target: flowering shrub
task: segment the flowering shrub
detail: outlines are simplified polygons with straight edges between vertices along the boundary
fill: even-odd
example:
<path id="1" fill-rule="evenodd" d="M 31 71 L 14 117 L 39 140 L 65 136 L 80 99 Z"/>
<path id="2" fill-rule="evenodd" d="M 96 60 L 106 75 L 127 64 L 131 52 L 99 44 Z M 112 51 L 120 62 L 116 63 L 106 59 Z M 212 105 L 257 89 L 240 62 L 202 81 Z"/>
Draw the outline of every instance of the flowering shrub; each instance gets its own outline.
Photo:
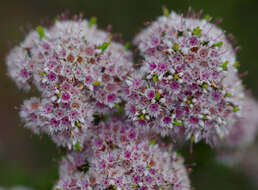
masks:
<path id="1" fill-rule="evenodd" d="M 122 190 L 130 189 L 147 190 L 187 190 L 191 189 L 186 168 L 183 163 L 183 158 L 176 153 L 178 148 L 173 142 L 187 142 L 196 143 L 202 140 L 211 145 L 218 145 L 216 149 L 237 149 L 252 143 L 256 133 L 258 121 L 256 116 L 257 104 L 247 95 L 237 71 L 238 64 L 235 54 L 238 48 L 234 49 L 224 31 L 220 29 L 214 24 L 210 23 L 211 17 L 202 18 L 195 14 L 185 17 L 172 12 L 170 15 L 166 8 L 164 14 L 137 35 L 134 41 L 142 57 L 140 68 L 133 64 L 133 55 L 127 47 L 115 41 L 111 33 L 98 29 L 94 18 L 89 21 L 80 19 L 74 20 L 58 20 L 51 26 L 46 28 L 39 26 L 28 34 L 25 40 L 11 51 L 6 60 L 9 75 L 16 83 L 18 87 L 28 91 L 34 85 L 42 95 L 38 97 L 33 97 L 25 101 L 20 109 L 20 116 L 26 127 L 38 134 L 45 133 L 49 134 L 55 143 L 68 149 L 69 153 L 63 158 L 60 167 L 60 177 L 55 186 L 55 190 L 81 189 Z"/>

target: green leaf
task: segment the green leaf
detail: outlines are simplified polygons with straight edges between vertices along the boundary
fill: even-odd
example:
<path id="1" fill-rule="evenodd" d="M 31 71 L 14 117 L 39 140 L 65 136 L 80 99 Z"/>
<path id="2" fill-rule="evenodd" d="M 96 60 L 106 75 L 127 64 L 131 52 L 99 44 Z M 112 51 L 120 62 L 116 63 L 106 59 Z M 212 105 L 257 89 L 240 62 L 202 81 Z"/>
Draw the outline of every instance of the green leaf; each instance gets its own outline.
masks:
<path id="1" fill-rule="evenodd" d="M 140 117 L 141 120 L 144 120 L 145 118 L 144 114 L 141 114 Z"/>
<path id="2" fill-rule="evenodd" d="M 208 84 L 207 83 L 203 83 L 202 86 L 205 90 L 206 89 L 208 88 Z"/>
<path id="3" fill-rule="evenodd" d="M 140 186 L 136 184 L 135 184 L 133 185 L 132 186 L 133 189 L 138 189 Z"/>
<path id="4" fill-rule="evenodd" d="M 58 93 L 57 96 L 59 98 L 61 98 L 61 93 Z"/>
<path id="5" fill-rule="evenodd" d="M 241 110 L 236 106 L 233 106 L 233 112 L 236 112 Z"/>
<path id="6" fill-rule="evenodd" d="M 46 76 L 46 72 L 41 72 L 43 73 L 39 73 L 40 76 Z"/>
<path id="7" fill-rule="evenodd" d="M 221 67 L 223 70 L 227 70 L 227 66 L 229 63 L 230 62 L 226 61 L 221 65 Z"/>
<path id="8" fill-rule="evenodd" d="M 43 27 L 41 26 L 37 26 L 36 29 L 40 37 L 40 39 L 44 38 L 45 37 L 45 33 Z"/>
<path id="9" fill-rule="evenodd" d="M 175 43 L 173 46 L 173 50 L 176 52 L 179 51 L 179 44 Z"/>
<path id="10" fill-rule="evenodd" d="M 94 85 L 99 86 L 100 86 L 101 82 L 100 84 L 100 81 L 95 81 L 91 83 Z"/>
<path id="11" fill-rule="evenodd" d="M 102 52 L 104 52 L 108 47 L 111 43 L 111 41 L 107 42 L 105 42 L 97 48 L 101 49 Z"/>
<path id="12" fill-rule="evenodd" d="M 79 142 L 76 142 L 75 147 L 75 148 L 77 151 L 81 151 L 82 149 L 82 147 Z"/>
<path id="13" fill-rule="evenodd" d="M 225 97 L 229 97 L 232 96 L 230 93 L 225 93 Z"/>
<path id="14" fill-rule="evenodd" d="M 91 27 L 97 23 L 97 17 L 91 17 L 91 18 L 89 22 L 89 27 Z"/>
<path id="15" fill-rule="evenodd" d="M 193 35 L 194 35 L 198 37 L 202 36 L 201 35 L 201 30 L 199 26 L 197 26 L 194 30 L 193 28 L 193 33 L 192 31 Z"/>
<path id="16" fill-rule="evenodd" d="M 159 101 L 160 97 L 161 96 L 159 92 L 156 92 L 155 95 L 155 100 L 158 101 Z"/>
<path id="17" fill-rule="evenodd" d="M 215 47 L 220 47 L 224 44 L 223 43 L 221 40 L 220 42 L 218 42 L 212 45 Z"/>
<path id="18" fill-rule="evenodd" d="M 126 42 L 125 45 L 125 50 L 129 50 L 131 46 L 131 43 L 130 42 Z"/>
<path id="19" fill-rule="evenodd" d="M 173 77 L 175 80 L 179 79 L 179 75 L 178 74 L 174 74 Z"/>
<path id="20" fill-rule="evenodd" d="M 207 120 L 207 116 L 205 115 L 203 115 L 202 120 Z"/>
<path id="21" fill-rule="evenodd" d="M 158 76 L 156 74 L 152 76 L 154 77 L 152 79 L 155 84 L 158 80 Z"/>
<path id="22" fill-rule="evenodd" d="M 174 118 L 173 125 L 180 126 L 184 125 L 183 124 L 177 120 L 175 119 Z"/>
<path id="23" fill-rule="evenodd" d="M 156 144 L 156 140 L 154 139 L 152 139 L 149 144 L 150 146 L 154 146 Z"/>
<path id="24" fill-rule="evenodd" d="M 75 121 L 75 126 L 78 126 L 76 127 L 81 128 L 82 127 L 80 121 Z"/>

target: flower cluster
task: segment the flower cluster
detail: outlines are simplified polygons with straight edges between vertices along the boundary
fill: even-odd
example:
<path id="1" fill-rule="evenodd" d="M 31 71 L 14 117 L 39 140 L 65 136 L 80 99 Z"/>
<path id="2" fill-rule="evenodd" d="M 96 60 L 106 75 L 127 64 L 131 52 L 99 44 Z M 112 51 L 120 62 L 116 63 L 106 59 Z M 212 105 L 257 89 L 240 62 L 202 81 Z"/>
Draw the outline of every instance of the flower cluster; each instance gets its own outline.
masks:
<path id="1" fill-rule="evenodd" d="M 127 81 L 127 100 L 126 111 L 128 116 L 134 120 L 138 125 L 147 127 L 164 134 L 172 133 L 177 134 L 184 132 L 186 139 L 190 139 L 195 142 L 204 139 L 210 144 L 216 139 L 224 137 L 228 131 L 228 123 L 239 110 L 238 102 L 234 101 L 234 96 L 238 96 L 238 94 L 232 94 L 226 90 L 225 78 L 235 76 L 237 71 L 235 67 L 235 54 L 223 31 L 219 29 L 214 25 L 209 23 L 205 20 L 190 18 L 185 18 L 172 12 L 170 15 L 162 16 L 139 34 L 135 39 L 135 43 L 138 47 L 143 58 L 143 64 L 140 75 L 132 75 Z"/>
<path id="2" fill-rule="evenodd" d="M 155 141 L 140 135 L 142 133 L 131 126 L 130 122 L 125 122 L 114 120 L 109 120 L 108 122 L 99 124 L 92 132 L 92 136 L 83 151 L 72 153 L 63 159 L 60 168 L 60 178 L 55 188 L 56 190 L 81 189 L 93 189 L 97 190 L 108 189 L 116 190 L 129 189 L 137 189 L 141 190 L 162 189 L 185 190 L 190 189 L 189 178 L 188 180 L 186 169 L 184 168 L 182 158 L 173 153 L 167 152 L 167 146 L 160 146 Z"/>
<path id="3" fill-rule="evenodd" d="M 24 106 L 21 109 L 21 115 L 27 126 L 37 133 L 43 131 L 62 139 L 58 144 L 66 144 L 70 146 L 79 140 L 93 120 L 93 116 L 96 112 L 102 114 L 107 112 L 117 104 L 121 102 L 124 90 L 123 82 L 132 71 L 131 54 L 123 45 L 113 42 L 111 34 L 97 29 L 95 24 L 90 23 L 85 20 L 77 21 L 57 21 L 53 26 L 48 29 L 37 27 L 37 31 L 32 31 L 21 45 L 13 49 L 7 58 L 7 63 L 9 74 L 16 82 L 18 86 L 25 89 L 29 89 L 33 83 L 41 93 L 41 101 L 34 98 L 24 102 Z"/>
<path id="4" fill-rule="evenodd" d="M 219 147 L 244 147 L 253 141 L 258 125 L 256 114 L 258 107 L 254 100 L 247 96 L 237 70 L 236 51 L 230 43 L 224 32 L 215 25 L 210 23 L 210 18 L 201 19 L 194 17 L 185 17 L 165 11 L 165 15 L 160 17 L 137 36 L 134 41 L 139 50 L 142 60 L 141 68 L 133 67 L 132 58 L 132 53 L 123 45 L 113 41 L 111 33 L 99 30 L 95 23 L 95 18 L 89 21 L 83 20 L 57 20 L 53 26 L 46 28 L 38 26 L 35 31 L 30 32 L 25 40 L 11 51 L 7 58 L 7 67 L 9 76 L 15 81 L 18 87 L 28 91 L 34 85 L 42 95 L 38 97 L 33 97 L 25 101 L 20 110 L 20 115 L 26 127 L 30 129 L 37 134 L 48 133 L 56 144 L 68 148 L 71 152 L 62 160 L 60 168 L 60 178 L 55 186 L 55 190 L 127 190 L 131 189 L 144 190 L 187 190 L 191 188 L 186 169 L 183 164 L 183 160 L 174 150 L 172 143 L 168 143 L 162 140 L 180 143 L 189 140 L 196 143 L 203 139 L 210 144 L 214 144 L 224 140 Z"/>

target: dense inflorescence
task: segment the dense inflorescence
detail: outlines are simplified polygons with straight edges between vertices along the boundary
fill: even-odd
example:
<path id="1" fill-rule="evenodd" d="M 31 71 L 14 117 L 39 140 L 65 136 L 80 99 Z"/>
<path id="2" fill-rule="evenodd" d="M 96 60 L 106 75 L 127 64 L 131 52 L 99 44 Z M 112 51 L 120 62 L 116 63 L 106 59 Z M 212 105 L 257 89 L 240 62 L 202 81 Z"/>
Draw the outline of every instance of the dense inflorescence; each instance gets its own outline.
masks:
<path id="1" fill-rule="evenodd" d="M 175 153 L 170 151 L 168 152 L 169 148 L 156 142 L 154 136 L 152 139 L 142 135 L 140 131 L 133 127 L 130 122 L 121 121 L 112 119 L 105 123 L 101 123 L 93 129 L 91 137 L 85 148 L 82 152 L 75 152 L 70 154 L 66 157 L 63 160 L 60 167 L 60 178 L 55 188 L 57 190 L 61 189 L 65 190 L 72 189 L 93 189 L 97 190 L 108 189 L 138 189 L 142 190 L 161 189 L 186 190 L 190 189 L 190 185 L 186 170 L 183 164 L 183 159 Z"/>
<path id="2" fill-rule="evenodd" d="M 138 35 L 135 39 L 135 43 L 138 47 L 143 58 L 143 61 L 140 75 L 131 76 L 127 81 L 128 87 L 127 94 L 128 102 L 126 106 L 126 112 L 138 125 L 147 127 L 155 130 L 164 135 L 172 132 L 174 134 L 185 134 L 187 139 L 196 142 L 204 138 L 207 143 L 213 143 L 215 139 L 224 137 L 228 132 L 228 128 L 227 121 L 231 120 L 239 109 L 238 102 L 235 102 L 233 97 L 238 95 L 227 92 L 224 80 L 232 75 L 236 75 L 237 71 L 235 67 L 235 54 L 223 31 L 203 19 L 185 18 L 172 12 L 170 15 L 160 17 Z"/>
<path id="3" fill-rule="evenodd" d="M 95 17 L 89 21 L 80 19 L 74 20 L 57 20 L 51 27 L 45 28 L 39 26 L 28 34 L 25 40 L 11 51 L 7 58 L 7 66 L 8 74 L 16 83 L 18 87 L 27 91 L 34 86 L 41 93 L 41 97 L 33 97 L 24 101 L 23 105 L 19 108 L 21 117 L 26 127 L 37 134 L 48 133 L 56 144 L 68 148 L 71 152 L 62 159 L 59 172 L 60 176 L 54 190 L 81 190 L 85 189 L 94 190 L 187 190 L 191 188 L 186 169 L 183 164 L 183 159 L 175 151 L 175 147 L 189 140 L 195 143 L 204 140 L 211 145 L 218 144 L 217 152 L 222 152 L 221 159 L 225 158 L 223 151 L 233 150 L 234 158 L 228 158 L 232 164 L 240 154 L 235 149 L 243 149 L 253 142 L 257 131 L 258 121 L 256 114 L 258 110 L 258 106 L 245 90 L 237 71 L 236 51 L 230 43 L 225 33 L 214 24 L 210 23 L 211 18 L 200 19 L 198 15 L 194 17 L 184 17 L 173 12 L 169 14 L 165 8 L 165 13 L 136 36 L 134 43 L 138 48 L 141 59 L 141 66 L 132 63 L 133 56 L 126 46 L 114 41 L 110 32 L 99 30 L 95 23 Z M 175 146 L 170 142 L 177 142 Z"/>
<path id="4" fill-rule="evenodd" d="M 132 71 L 131 54 L 123 45 L 112 41 L 112 37 L 110 33 L 98 30 L 95 25 L 85 20 L 77 21 L 57 21 L 53 26 L 48 29 L 37 27 L 37 31 L 32 31 L 21 45 L 13 49 L 7 58 L 8 73 L 15 81 L 20 88 L 29 89 L 33 83 L 41 93 L 41 100 L 32 99 L 24 102 L 24 105 L 21 110 L 21 115 L 27 126 L 37 133 L 43 131 L 55 136 L 63 141 L 57 143 L 70 146 L 82 139 L 79 137 L 85 134 L 87 127 L 93 122 L 94 114 L 104 114 L 117 104 L 121 103 L 124 90 L 124 84 L 123 82 Z"/>

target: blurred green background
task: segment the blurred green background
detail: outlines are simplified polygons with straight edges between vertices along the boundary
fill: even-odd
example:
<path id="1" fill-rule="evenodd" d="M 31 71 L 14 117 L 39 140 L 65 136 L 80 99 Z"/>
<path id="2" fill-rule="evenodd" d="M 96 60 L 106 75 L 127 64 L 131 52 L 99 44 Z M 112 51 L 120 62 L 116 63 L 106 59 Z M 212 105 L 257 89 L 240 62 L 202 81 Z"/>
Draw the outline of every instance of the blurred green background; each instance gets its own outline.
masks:
<path id="1" fill-rule="evenodd" d="M 153 20 L 162 13 L 161 8 L 164 5 L 171 10 L 182 12 L 186 12 L 190 5 L 196 11 L 203 9 L 205 14 L 207 13 L 215 18 L 223 17 L 223 22 L 220 26 L 229 32 L 233 34 L 241 46 L 241 50 L 238 54 L 238 58 L 241 64 L 240 71 L 242 73 L 248 70 L 248 75 L 243 78 L 244 82 L 248 89 L 251 89 L 254 95 L 258 98 L 258 62 L 258 0 L 144 0 L 0 0 L 0 53 L 1 57 L 0 76 L 0 186 L 4 186 L 8 187 L 18 184 L 33 187 L 37 190 L 49 190 L 58 178 L 58 161 L 61 155 L 61 151 L 52 143 L 48 137 L 44 136 L 39 137 L 32 134 L 22 127 L 15 107 L 20 105 L 24 99 L 29 97 L 37 92 L 25 93 L 17 89 L 12 81 L 6 76 L 5 57 L 8 52 L 8 41 L 14 44 L 24 39 L 24 35 L 21 31 L 20 28 L 30 24 L 34 27 L 38 25 L 42 19 L 53 18 L 67 9 L 73 14 L 83 13 L 87 19 L 93 16 L 98 16 L 98 24 L 101 28 L 105 28 L 111 23 L 113 33 L 121 33 L 126 41 L 130 41 L 133 37 L 143 26 L 143 22 Z M 214 152 L 207 145 L 198 145 L 194 147 L 194 153 L 188 156 L 186 163 L 197 163 L 191 174 L 192 184 L 196 190 L 254 190 L 258 188 L 254 186 L 249 178 L 235 168 L 231 169 L 218 164 L 214 160 Z"/>

